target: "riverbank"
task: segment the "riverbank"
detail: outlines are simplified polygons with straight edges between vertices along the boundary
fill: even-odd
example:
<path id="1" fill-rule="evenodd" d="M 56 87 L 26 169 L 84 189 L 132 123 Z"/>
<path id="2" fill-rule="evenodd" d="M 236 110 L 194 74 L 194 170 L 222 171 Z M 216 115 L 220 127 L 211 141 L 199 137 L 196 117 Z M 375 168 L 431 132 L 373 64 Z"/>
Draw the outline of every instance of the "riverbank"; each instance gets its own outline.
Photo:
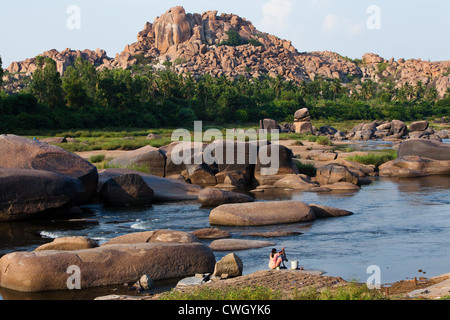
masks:
<path id="1" fill-rule="evenodd" d="M 264 292 L 266 298 L 273 298 L 277 300 L 321 300 L 325 297 L 339 299 L 351 294 L 354 296 L 350 299 L 359 300 L 359 299 L 382 300 L 439 299 L 449 300 L 450 296 L 449 285 L 450 274 L 445 274 L 437 277 L 406 280 L 399 281 L 392 284 L 382 284 L 380 289 L 368 290 L 365 284 L 346 281 L 340 277 L 333 277 L 325 275 L 320 271 L 304 270 L 261 270 L 253 273 L 230 279 L 220 280 L 213 280 L 200 286 L 190 287 L 178 287 L 168 292 L 154 294 L 148 293 L 141 295 L 113 295 L 96 298 L 98 300 L 164 300 L 168 299 L 187 300 L 199 300 L 206 299 L 212 295 L 216 298 L 222 294 L 227 299 L 226 293 L 233 290 L 235 296 L 239 296 L 239 292 L 251 289 Z M 254 299 L 259 299 L 257 294 Z"/>

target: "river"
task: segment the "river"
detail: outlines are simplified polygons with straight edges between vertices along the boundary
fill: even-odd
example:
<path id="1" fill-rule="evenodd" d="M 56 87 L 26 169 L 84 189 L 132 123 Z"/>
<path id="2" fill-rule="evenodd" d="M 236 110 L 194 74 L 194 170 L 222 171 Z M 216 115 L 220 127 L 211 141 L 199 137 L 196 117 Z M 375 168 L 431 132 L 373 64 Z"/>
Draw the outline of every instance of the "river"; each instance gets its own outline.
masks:
<path id="1" fill-rule="evenodd" d="M 431 277 L 450 272 L 450 180 L 448 176 L 429 176 L 410 179 L 386 178 L 373 178 L 373 183 L 355 192 L 309 193 L 290 191 L 270 191 L 255 194 L 255 201 L 294 200 L 341 208 L 354 212 L 352 216 L 316 220 L 312 222 L 273 226 L 236 228 L 224 227 L 219 228 L 229 231 L 233 238 L 273 241 L 277 249 L 286 248 L 288 260 L 299 260 L 299 265 L 307 269 L 320 270 L 331 276 L 339 276 L 347 280 L 366 281 L 372 273 L 367 268 L 374 265 L 380 269 L 381 283 L 385 284 L 416 277 Z M 211 209 L 203 208 L 195 200 L 177 203 L 157 204 L 144 208 L 114 209 L 98 204 L 83 207 L 83 215 L 63 220 L 0 223 L 0 255 L 15 251 L 29 251 L 55 238 L 69 236 L 88 236 L 102 243 L 114 237 L 129 233 L 161 229 L 188 231 L 209 227 L 209 214 Z M 271 247 L 234 252 L 243 260 L 245 275 L 266 268 Z M 302 232 L 296 235 L 277 238 L 268 238 L 249 236 L 250 232 L 264 232 L 276 230 L 291 230 Z M 51 294 L 32 295 L 15 293 L 0 288 L 0 299 L 11 299 L 56 298 Z M 91 290 L 90 294 L 71 292 L 67 299 L 95 297 L 100 291 Z M 120 292 L 117 287 L 100 290 L 102 295 Z M 215 252 L 217 261 L 230 252 Z"/>

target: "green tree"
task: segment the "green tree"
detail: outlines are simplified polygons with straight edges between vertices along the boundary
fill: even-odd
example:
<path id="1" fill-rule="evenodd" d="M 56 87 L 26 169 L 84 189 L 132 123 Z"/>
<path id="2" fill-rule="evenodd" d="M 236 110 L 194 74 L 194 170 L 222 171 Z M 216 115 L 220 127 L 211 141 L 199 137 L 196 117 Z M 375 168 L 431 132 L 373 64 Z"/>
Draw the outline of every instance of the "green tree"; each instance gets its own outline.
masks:
<path id="1" fill-rule="evenodd" d="M 341 95 L 339 94 L 343 93 L 343 87 L 342 87 L 340 79 L 336 78 L 334 78 L 330 86 L 330 89 L 333 93 L 333 99 L 335 102 L 337 95 Z"/>
<path id="2" fill-rule="evenodd" d="M 229 46 L 238 46 L 242 44 L 244 44 L 240 35 L 237 31 L 233 30 L 229 30 L 225 32 L 228 37 L 228 40 L 225 40 L 218 44 L 218 46 L 226 45 Z"/>
<path id="3" fill-rule="evenodd" d="M 1 91 L 3 83 L 3 78 L 4 72 L 2 66 L 2 59 L 0 55 L 0 91 Z"/>
<path id="4" fill-rule="evenodd" d="M 40 103 L 47 104 L 49 107 L 54 108 L 64 105 L 63 98 L 62 82 L 61 79 L 60 74 L 57 70 L 56 63 L 53 59 L 49 58 L 44 59 L 42 56 L 38 56 L 35 63 L 37 68 L 33 75 L 32 89 L 31 87 L 32 92 L 36 97 Z"/>

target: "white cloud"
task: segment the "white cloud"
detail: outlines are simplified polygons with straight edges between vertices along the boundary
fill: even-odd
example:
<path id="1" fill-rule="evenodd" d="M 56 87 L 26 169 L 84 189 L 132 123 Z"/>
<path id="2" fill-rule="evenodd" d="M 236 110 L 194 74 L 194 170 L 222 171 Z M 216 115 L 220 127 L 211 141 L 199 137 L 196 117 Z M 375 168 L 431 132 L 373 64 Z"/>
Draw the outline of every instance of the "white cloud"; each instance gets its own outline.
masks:
<path id="1" fill-rule="evenodd" d="M 329 7 L 333 5 L 334 4 L 332 0 L 314 0 L 310 3 L 309 7 Z"/>
<path id="2" fill-rule="evenodd" d="M 348 18 L 329 13 L 326 16 L 322 24 L 322 31 L 327 34 L 346 33 L 352 35 L 362 34 L 364 28 L 362 23 L 353 21 Z"/>
<path id="3" fill-rule="evenodd" d="M 292 11 L 293 5 L 294 0 L 271 0 L 268 2 L 264 3 L 262 7 L 263 13 L 263 17 L 261 23 L 264 32 L 273 33 L 280 32 L 284 30 L 288 27 L 289 18 Z"/>

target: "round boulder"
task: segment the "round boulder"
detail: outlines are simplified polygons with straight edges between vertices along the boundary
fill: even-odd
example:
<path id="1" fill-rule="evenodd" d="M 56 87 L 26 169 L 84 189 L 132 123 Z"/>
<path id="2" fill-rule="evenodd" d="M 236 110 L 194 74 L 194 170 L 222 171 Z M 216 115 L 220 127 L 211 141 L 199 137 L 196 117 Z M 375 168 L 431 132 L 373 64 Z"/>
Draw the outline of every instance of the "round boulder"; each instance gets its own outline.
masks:
<path id="1" fill-rule="evenodd" d="M 345 166 L 336 163 L 332 163 L 321 167 L 317 169 L 316 175 L 317 176 L 313 179 L 321 185 L 325 185 L 332 184 L 339 182 L 348 182 L 354 184 L 358 184 L 358 176 L 352 172 Z"/>
<path id="2" fill-rule="evenodd" d="M 199 193 L 198 198 L 203 206 L 218 206 L 224 204 L 235 203 L 239 203 L 252 202 L 255 200 L 251 196 L 235 192 L 228 191 L 214 188 L 206 188 Z"/>
<path id="3" fill-rule="evenodd" d="M 42 245 L 35 249 L 34 251 L 55 250 L 69 250 L 67 251 L 80 250 L 94 248 L 98 247 L 98 243 L 96 241 L 89 238 L 80 236 L 81 237 L 66 237 L 54 239 L 52 242 Z"/>
<path id="4" fill-rule="evenodd" d="M 227 279 L 228 278 L 238 277 L 242 275 L 243 269 L 243 264 L 241 258 L 234 253 L 230 253 L 221 259 L 220 261 L 216 263 L 214 271 L 212 276 L 219 277 L 223 275 L 227 275 Z"/>
<path id="5" fill-rule="evenodd" d="M 235 204 L 224 204 L 212 210 L 209 219 L 211 225 L 244 226 L 249 226 L 268 225 L 294 223 L 314 220 L 315 216 L 311 208 L 305 203 L 297 201 L 275 201 L 271 202 L 259 202 Z"/>
<path id="6" fill-rule="evenodd" d="M 0 221 L 9 221 L 18 220 L 31 217 L 36 218 L 45 216 L 48 213 L 63 214 L 68 212 L 71 207 L 76 204 L 83 195 L 85 190 L 81 181 L 64 175 L 48 171 L 25 169 L 8 169 L 0 168 Z"/>
<path id="7" fill-rule="evenodd" d="M 86 202 L 95 194 L 98 181 L 98 175 L 97 168 L 86 160 L 59 147 L 45 143 L 14 135 L 0 135 L 0 167 L 6 168 L 42 170 L 61 174 L 70 177 L 78 179 L 82 182 L 85 190 L 80 202 Z"/>
<path id="8" fill-rule="evenodd" d="M 110 178 L 103 183 L 99 193 L 100 197 L 109 205 L 116 206 L 138 206 L 149 205 L 152 203 L 154 192 L 145 182 L 139 174 L 126 174 L 119 176 Z"/>

